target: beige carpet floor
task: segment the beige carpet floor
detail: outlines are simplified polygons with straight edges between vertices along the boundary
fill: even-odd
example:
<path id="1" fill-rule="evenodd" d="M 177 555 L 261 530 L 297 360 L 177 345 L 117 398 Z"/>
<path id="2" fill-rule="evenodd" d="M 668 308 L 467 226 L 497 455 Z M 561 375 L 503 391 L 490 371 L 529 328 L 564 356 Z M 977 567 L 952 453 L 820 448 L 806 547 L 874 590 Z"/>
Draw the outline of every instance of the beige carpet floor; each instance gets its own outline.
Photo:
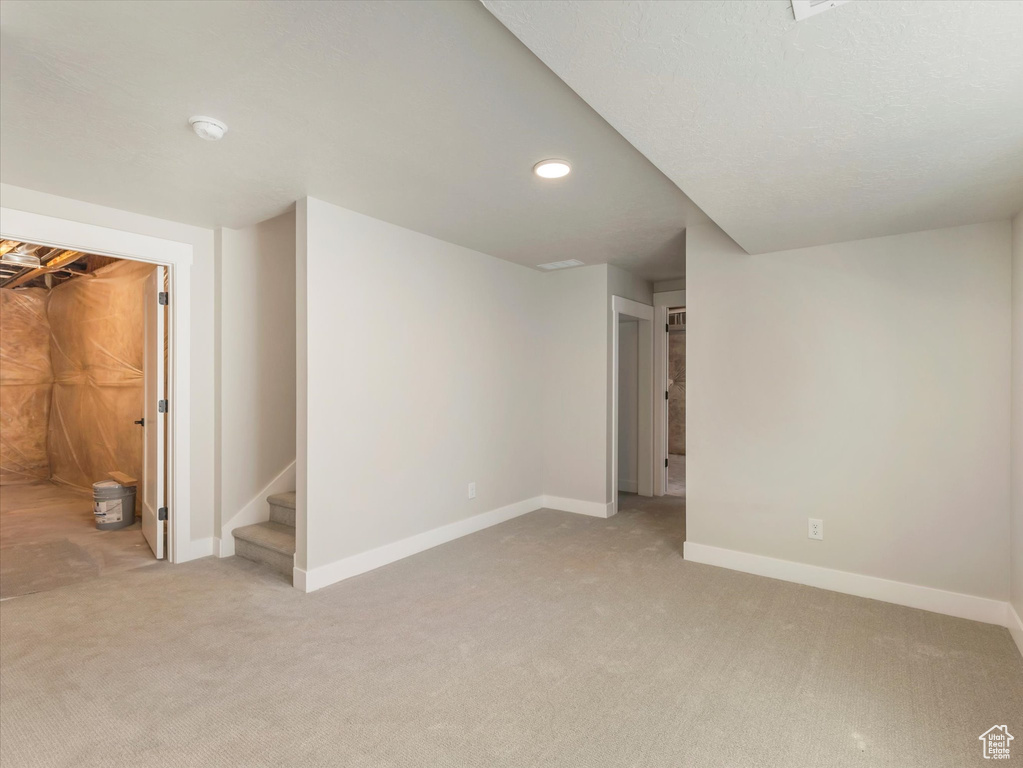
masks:
<path id="1" fill-rule="evenodd" d="M 312 594 L 301 594 L 277 576 L 239 558 L 147 567 L 0 603 L 0 762 L 5 766 L 162 766 L 557 767 L 825 767 L 958 768 L 983 764 L 979 734 L 1004 722 L 1023 744 L 1023 662 L 1006 629 L 686 562 L 680 557 L 683 529 L 679 500 L 640 501 L 628 496 L 618 516 L 605 520 L 551 511 L 535 512 Z"/>
<path id="2" fill-rule="evenodd" d="M 101 531 L 96 529 L 91 496 L 52 482 L 0 486 L 0 600 L 91 580 L 103 575 L 157 563 L 143 536 L 140 522 L 121 530 Z"/>

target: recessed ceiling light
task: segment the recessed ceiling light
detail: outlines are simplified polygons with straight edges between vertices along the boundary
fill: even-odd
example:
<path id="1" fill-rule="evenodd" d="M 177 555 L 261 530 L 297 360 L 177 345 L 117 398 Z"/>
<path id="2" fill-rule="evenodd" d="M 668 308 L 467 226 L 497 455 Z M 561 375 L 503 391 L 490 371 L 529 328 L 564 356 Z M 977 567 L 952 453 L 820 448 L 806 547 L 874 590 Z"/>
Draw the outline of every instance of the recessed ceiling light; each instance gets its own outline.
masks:
<path id="1" fill-rule="evenodd" d="M 208 141 L 216 141 L 222 138 L 229 128 L 223 122 L 211 117 L 205 116 L 194 116 L 189 119 L 189 123 L 197 135 L 201 138 Z"/>
<path id="2" fill-rule="evenodd" d="M 569 174 L 571 170 L 571 166 L 567 161 L 558 159 L 548 159 L 540 162 L 535 165 L 533 170 L 536 175 L 548 179 L 560 178 Z"/>

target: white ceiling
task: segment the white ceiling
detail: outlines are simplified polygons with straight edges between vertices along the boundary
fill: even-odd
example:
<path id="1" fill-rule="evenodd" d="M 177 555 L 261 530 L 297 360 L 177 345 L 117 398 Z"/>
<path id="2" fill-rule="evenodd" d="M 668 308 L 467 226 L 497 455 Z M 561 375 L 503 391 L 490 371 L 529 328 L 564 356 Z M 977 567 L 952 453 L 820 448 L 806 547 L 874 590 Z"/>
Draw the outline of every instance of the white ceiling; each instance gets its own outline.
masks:
<path id="1" fill-rule="evenodd" d="M 682 229 L 707 219 L 683 193 L 553 74 L 477 2 L 97 2 L 45 3 L 5 0 L 0 6 L 0 179 L 6 183 L 206 227 L 241 227 L 280 213 L 306 194 L 503 258 L 530 265 L 572 258 L 589 263 L 612 262 L 654 281 L 684 274 Z M 209 114 L 229 124 L 228 136 L 219 143 L 202 142 L 188 129 L 188 117 Z M 565 179 L 546 183 L 531 175 L 533 163 L 551 156 L 570 159 L 575 171 Z"/>
<path id="2" fill-rule="evenodd" d="M 665 2 L 483 0 L 486 6 L 552 69 L 682 189 L 735 240 L 750 252 L 761 252 L 1006 218 L 1023 208 L 1023 2 L 854 1 L 796 24 L 788 0 Z"/>

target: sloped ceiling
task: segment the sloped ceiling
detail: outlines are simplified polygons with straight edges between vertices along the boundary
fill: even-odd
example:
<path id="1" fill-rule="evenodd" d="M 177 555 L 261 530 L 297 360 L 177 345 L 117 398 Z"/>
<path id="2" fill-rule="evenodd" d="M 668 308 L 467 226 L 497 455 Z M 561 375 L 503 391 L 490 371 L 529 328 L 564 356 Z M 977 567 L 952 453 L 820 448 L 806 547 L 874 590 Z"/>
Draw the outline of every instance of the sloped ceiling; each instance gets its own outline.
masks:
<path id="1" fill-rule="evenodd" d="M 902 0 L 856 0 L 796 24 L 788 0 L 668 2 L 484 0 L 485 6 L 748 252 L 762 252 L 1006 218 L 1023 208 L 1023 1 L 941 2 Z"/>
<path id="2" fill-rule="evenodd" d="M 452 242 L 527 265 L 574 258 L 590 263 L 611 262 L 652 280 L 683 275 L 683 229 L 707 218 L 689 199 L 476 2 L 177 2 L 29 2 L 5 0 L 0 6 L 0 180 L 9 184 L 206 227 L 242 227 L 280 213 L 306 194 Z M 205 143 L 192 134 L 186 120 L 197 113 L 226 121 L 230 132 L 218 143 Z M 575 169 L 567 179 L 544 183 L 530 172 L 534 163 L 551 156 L 570 159 Z"/>

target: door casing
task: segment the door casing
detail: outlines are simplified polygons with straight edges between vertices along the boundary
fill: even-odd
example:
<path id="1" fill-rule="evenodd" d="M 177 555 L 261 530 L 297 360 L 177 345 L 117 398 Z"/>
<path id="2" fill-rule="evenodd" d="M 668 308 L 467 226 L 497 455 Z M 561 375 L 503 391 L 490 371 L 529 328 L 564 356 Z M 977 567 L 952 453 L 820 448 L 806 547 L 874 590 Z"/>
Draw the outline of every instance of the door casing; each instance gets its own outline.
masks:
<path id="1" fill-rule="evenodd" d="M 190 391 L 191 287 L 190 276 L 194 250 L 191 244 L 9 208 L 0 208 L 0 238 L 26 241 L 36 244 L 161 265 L 167 267 L 169 298 L 167 324 L 167 398 L 169 402 L 167 425 L 167 480 L 165 496 L 168 509 L 167 530 L 167 559 L 172 562 L 183 562 L 191 559 L 191 465 L 190 426 L 191 412 Z"/>
<path id="2" fill-rule="evenodd" d="M 638 494 L 645 496 L 653 495 L 655 473 L 653 463 L 653 437 L 654 407 L 652 366 L 654 307 L 619 296 L 611 296 L 611 305 L 613 329 L 612 346 L 611 440 L 610 447 L 611 515 L 618 512 L 619 470 L 618 446 L 619 432 L 618 418 L 619 404 L 619 369 L 620 317 L 625 316 L 639 321 L 638 337 L 639 345 L 638 351 L 639 365 L 637 390 L 639 394 L 638 413 Z"/>

